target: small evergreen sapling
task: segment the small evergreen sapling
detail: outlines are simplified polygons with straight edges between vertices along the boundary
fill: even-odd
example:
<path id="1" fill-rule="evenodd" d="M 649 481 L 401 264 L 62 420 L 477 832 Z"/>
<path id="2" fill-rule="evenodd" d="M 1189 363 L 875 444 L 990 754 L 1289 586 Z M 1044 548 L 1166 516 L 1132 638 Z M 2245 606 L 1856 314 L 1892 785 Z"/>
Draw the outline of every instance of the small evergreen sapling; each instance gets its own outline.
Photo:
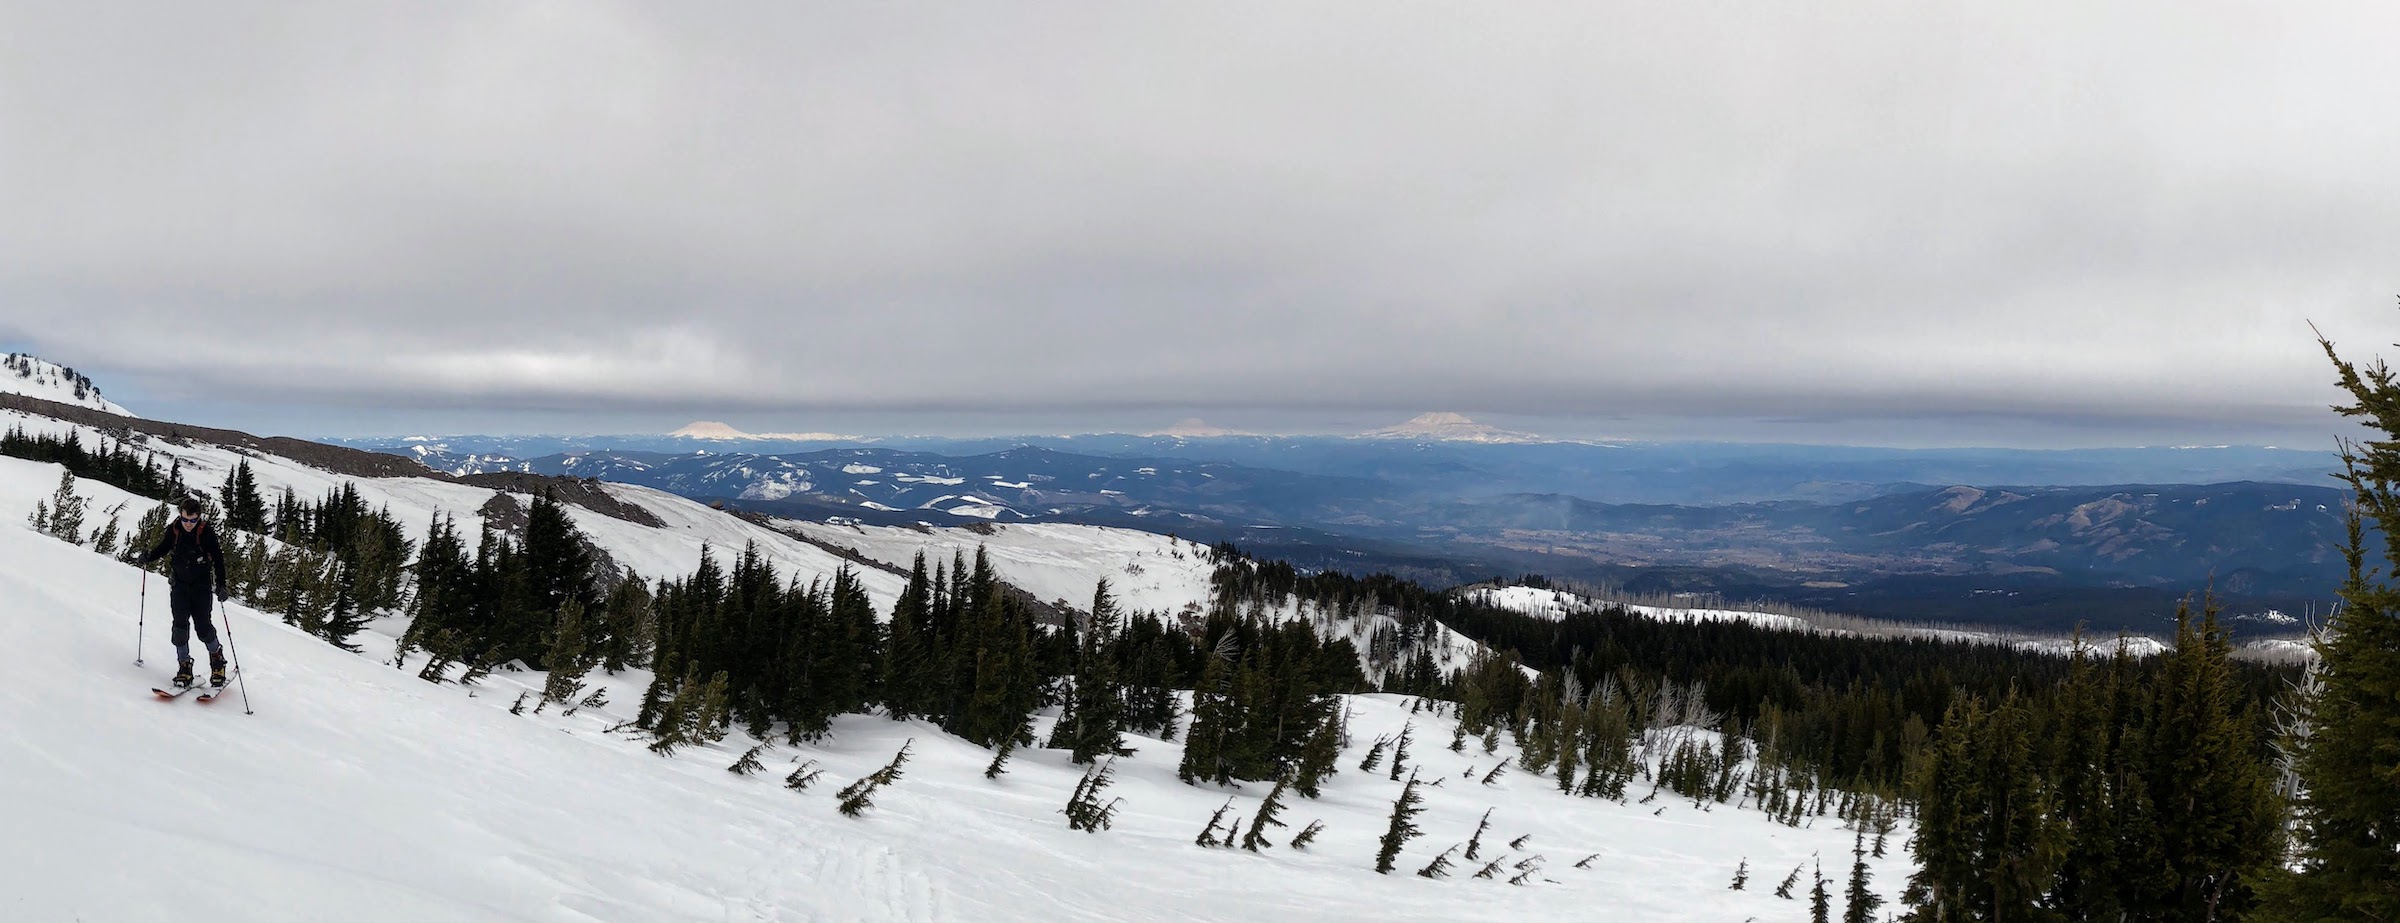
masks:
<path id="1" fill-rule="evenodd" d="M 1799 876 L 1806 866 L 1798 864 L 1777 887 L 1773 892 L 1776 897 L 1788 900 L 1793 899 L 1792 890 L 1796 883 Z"/>
<path id="2" fill-rule="evenodd" d="M 785 778 L 784 787 L 797 792 L 804 792 L 820 778 L 824 770 L 812 759 L 801 763 Z"/>
<path id="3" fill-rule="evenodd" d="M 1480 781 L 1480 785 L 1489 786 L 1493 785 L 1507 772 L 1508 763 L 1504 760 L 1495 764 L 1483 777 Z"/>
<path id="4" fill-rule="evenodd" d="M 1748 873 L 1746 857 L 1744 857 L 1738 866 L 1730 886 L 1730 890 L 1739 891 L 1745 890 L 1748 879 Z"/>
<path id="5" fill-rule="evenodd" d="M 1811 893 L 1811 923 L 1830 923 L 1830 899 L 1826 887 L 1826 880 L 1822 875 L 1820 863 L 1814 875 L 1814 882 Z"/>
<path id="6" fill-rule="evenodd" d="M 1322 831 L 1324 826 L 1322 820 L 1313 820 L 1292 838 L 1288 846 L 1295 850 L 1305 850 Z"/>
<path id="7" fill-rule="evenodd" d="M 1532 834 L 1528 833 L 1520 836 L 1510 842 L 1509 847 L 1512 850 L 1523 850 L 1526 843 L 1530 841 Z"/>
<path id="8" fill-rule="evenodd" d="M 1490 879 L 1496 877 L 1506 863 L 1506 856 L 1493 859 L 1472 876 L 1477 879 Z"/>
<path id="9" fill-rule="evenodd" d="M 1600 853 L 1594 853 L 1577 862 L 1574 867 L 1580 870 L 1588 870 L 1595 861 L 1600 857 Z"/>
<path id="10" fill-rule="evenodd" d="M 1282 797 L 1287 788 L 1286 780 L 1280 778 L 1259 807 L 1241 842 L 1242 849 L 1254 852 L 1273 845 L 1263 834 L 1267 828 L 1288 826 L 1277 817 L 1283 809 Z"/>
<path id="11" fill-rule="evenodd" d="M 837 793 L 839 810 L 846 816 L 857 817 L 872 807 L 872 796 L 876 791 L 897 781 L 902 776 L 902 769 L 908 758 L 913 741 L 911 737 L 896 754 L 892 761 L 879 769 L 845 787 Z"/>
<path id="12" fill-rule="evenodd" d="M 1387 736 L 1378 736 L 1371 746 L 1360 764 L 1360 772 L 1373 772 L 1379 767 L 1384 754 L 1391 742 Z"/>
<path id="13" fill-rule="evenodd" d="M 1405 725 L 1395 744 L 1392 764 L 1389 775 L 1389 780 L 1398 781 L 1409 757 L 1409 746 L 1413 739 L 1413 722 Z"/>
<path id="14" fill-rule="evenodd" d="M 1032 736 L 1032 717 L 1029 713 L 1024 719 L 1017 733 L 1010 735 L 1002 740 L 984 773 L 985 779 L 995 779 L 1006 772 L 1006 765 L 1013 756 L 1014 751 L 1020 746 L 1021 741 L 1030 740 Z"/>
<path id="15" fill-rule="evenodd" d="M 1541 871 L 1544 856 L 1534 855 L 1518 862 L 1512 867 L 1518 870 L 1518 874 L 1510 878 L 1508 884 L 1522 886 L 1526 884 Z"/>
<path id="16" fill-rule="evenodd" d="M 1436 856 L 1429 864 L 1417 872 L 1417 876 L 1431 879 L 1446 878 L 1452 865 L 1450 856 L 1461 848 L 1455 844 Z"/>
<path id="17" fill-rule="evenodd" d="M 1422 833 L 1412 820 L 1424 811 L 1422 799 L 1417 793 L 1417 778 L 1412 775 L 1395 801 L 1386 832 L 1379 840 L 1379 849 L 1375 870 L 1381 874 L 1389 874 L 1394 867 L 1397 856 L 1407 841 Z"/>
<path id="18" fill-rule="evenodd" d="M 1195 840 L 1195 844 L 1204 847 L 1216 847 L 1222 842 L 1215 834 L 1219 825 L 1224 822 L 1233 805 L 1233 800 L 1230 796 L 1226 803 L 1213 813 L 1207 826 Z"/>
<path id="19" fill-rule="evenodd" d="M 1087 770 L 1062 812 L 1068 817 L 1070 828 L 1092 833 L 1109 828 L 1122 799 L 1112 799 L 1104 805 L 1100 800 L 1102 792 L 1113 784 L 1113 757 Z"/>
<path id="20" fill-rule="evenodd" d="M 764 747 L 764 743 L 749 748 L 735 763 L 728 767 L 728 771 L 737 775 L 748 776 L 763 770 L 763 765 L 758 758 Z"/>
<path id="21" fill-rule="evenodd" d="M 1480 859 L 1480 838 L 1490 828 L 1490 818 L 1494 809 L 1487 809 L 1465 847 L 1464 857 L 1468 860 L 1473 861 Z"/>

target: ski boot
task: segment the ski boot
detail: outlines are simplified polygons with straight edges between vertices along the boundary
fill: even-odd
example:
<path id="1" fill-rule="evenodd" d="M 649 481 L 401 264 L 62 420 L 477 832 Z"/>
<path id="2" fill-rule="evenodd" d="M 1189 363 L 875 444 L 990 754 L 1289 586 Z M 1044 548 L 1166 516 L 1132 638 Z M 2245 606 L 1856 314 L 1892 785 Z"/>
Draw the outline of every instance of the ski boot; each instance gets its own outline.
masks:
<path id="1" fill-rule="evenodd" d="M 179 666 L 178 670 L 171 680 L 171 685 L 176 688 L 187 688 L 194 684 L 194 662 L 189 659 L 178 660 Z"/>
<path id="2" fill-rule="evenodd" d="M 214 688 L 223 688 L 228 682 L 227 663 L 222 653 L 211 651 L 211 662 L 210 685 Z"/>

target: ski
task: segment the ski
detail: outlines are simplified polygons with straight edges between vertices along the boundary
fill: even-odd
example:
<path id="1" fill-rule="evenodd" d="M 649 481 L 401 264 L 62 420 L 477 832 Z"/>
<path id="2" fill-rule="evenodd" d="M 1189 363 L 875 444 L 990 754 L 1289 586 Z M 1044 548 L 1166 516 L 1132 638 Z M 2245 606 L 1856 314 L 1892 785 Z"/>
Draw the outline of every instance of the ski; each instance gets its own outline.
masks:
<path id="1" fill-rule="evenodd" d="M 153 687 L 151 691 L 162 701 L 171 701 L 182 697 L 187 694 L 206 688 L 203 684 L 197 683 L 178 689 Z"/>
<path id="2" fill-rule="evenodd" d="M 238 671 L 227 671 L 227 684 L 220 686 L 214 686 L 196 685 L 195 688 L 200 688 L 205 691 L 194 700 L 200 703 L 209 703 L 213 701 L 224 693 L 232 690 L 234 678 L 238 675 Z"/>

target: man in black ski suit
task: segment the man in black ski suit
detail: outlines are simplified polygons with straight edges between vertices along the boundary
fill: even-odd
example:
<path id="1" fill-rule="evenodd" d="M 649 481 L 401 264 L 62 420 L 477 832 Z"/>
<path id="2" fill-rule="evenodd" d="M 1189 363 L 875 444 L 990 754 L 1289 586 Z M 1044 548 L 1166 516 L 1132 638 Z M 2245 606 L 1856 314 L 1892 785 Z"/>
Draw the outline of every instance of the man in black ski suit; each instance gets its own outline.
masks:
<path id="1" fill-rule="evenodd" d="M 202 517 L 198 500 L 187 497 L 180 505 L 180 518 L 170 523 L 165 536 L 138 561 L 144 565 L 168 557 L 172 621 L 171 639 L 180 665 L 173 684 L 182 687 L 192 684 L 194 663 L 189 650 L 189 636 L 195 630 L 211 657 L 211 685 L 221 687 L 227 683 L 226 663 L 211 617 L 211 591 L 218 603 L 227 599 L 226 566 L 218 534 Z"/>

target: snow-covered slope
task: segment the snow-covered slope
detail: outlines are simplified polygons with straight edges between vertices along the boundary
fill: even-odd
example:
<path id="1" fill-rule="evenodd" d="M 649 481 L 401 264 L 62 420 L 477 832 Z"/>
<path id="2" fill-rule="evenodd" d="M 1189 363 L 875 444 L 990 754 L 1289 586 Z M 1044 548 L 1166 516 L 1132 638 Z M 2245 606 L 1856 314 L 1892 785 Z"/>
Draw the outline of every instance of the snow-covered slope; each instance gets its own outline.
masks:
<path id="1" fill-rule="evenodd" d="M 480 921 L 960 920 L 981 923 L 1129 920 L 1582 919 L 1688 921 L 1800 918 L 1805 907 L 1768 893 L 1783 872 L 1818 855 L 1837 873 L 1852 837 L 1829 820 L 1795 830 L 1720 804 L 1708 812 L 1673 797 L 1631 805 L 1559 795 L 1548 779 L 1515 773 L 1486 788 L 1469 779 L 1514 751 L 1444 750 L 1450 724 L 1386 695 L 1351 700 L 1353 746 L 1322 800 L 1294 800 L 1274 842 L 1319 819 L 1324 833 L 1309 851 L 1198 849 L 1191 840 L 1227 795 L 1245 818 L 1265 792 L 1185 787 L 1172 777 L 1181 745 L 1136 737 L 1110 794 L 1125 799 L 1113 830 L 1070 833 L 1057 813 L 1081 773 L 1059 751 L 1024 751 L 998 781 L 981 776 L 989 755 L 924 725 L 860 716 L 841 719 L 825 744 L 766 751 L 767 773 L 748 778 L 723 771 L 750 742 L 740 736 L 664 759 L 606 728 L 630 716 L 641 675 L 618 677 L 606 707 L 511 716 L 508 707 L 539 675 L 498 673 L 476 689 L 428 684 L 384 662 L 389 644 L 355 656 L 235 605 L 229 618 L 256 714 L 244 715 L 239 694 L 209 705 L 155 702 L 144 689 L 165 676 L 159 613 L 152 607 L 145 668 L 133 666 L 139 572 L 28 530 L 23 515 L 57 483 L 57 467 L 0 458 L 0 648 L 11 655 L 0 707 L 10 718 L 0 740 L 1 899 L 7 920 Z M 1368 740 L 1415 722 L 1428 809 L 1392 877 L 1369 869 L 1398 781 L 1354 769 Z M 1524 887 L 1470 878 L 1471 865 L 1440 881 L 1407 875 L 1470 833 L 1486 808 L 1494 810 L 1487 850 L 1546 859 Z M 881 765 L 908 738 L 914 757 L 865 819 L 842 818 L 828 793 Z M 827 775 L 805 795 L 778 784 L 795 758 L 820 760 Z M 1876 863 L 1878 890 L 1891 896 L 1906 872 L 1899 855 Z M 1752 888 L 1727 891 L 1735 866 L 1747 859 Z"/>
<path id="2" fill-rule="evenodd" d="M 131 412 L 105 398 L 89 378 L 72 370 L 27 354 L 10 353 L 0 358 L 0 392 L 21 394 L 35 398 L 71 404 L 121 416 L 132 416 Z"/>
<path id="3" fill-rule="evenodd" d="M 1213 569 L 1207 545 L 1137 530 L 1065 524 L 999 524 L 982 531 L 959 528 L 917 528 L 779 521 L 781 527 L 815 540 L 852 549 L 873 560 L 905 569 L 921 550 L 930 563 L 948 562 L 956 554 L 970 559 L 983 548 L 1002 577 L 1044 601 L 1081 610 L 1090 608 L 1096 583 L 1106 578 L 1122 609 L 1173 614 L 1201 610 L 1210 601 Z"/>
<path id="4" fill-rule="evenodd" d="M 613 518 L 578 505 L 566 507 L 580 529 L 618 564 L 631 567 L 646 578 L 681 576 L 697 568 L 704 548 L 713 548 L 720 559 L 737 553 L 753 541 L 781 573 L 807 580 L 831 575 L 849 563 L 819 547 L 663 491 L 623 484 L 600 484 L 599 489 L 658 518 L 665 526 L 655 527 Z M 161 439 L 138 438 L 134 448 L 157 453 L 162 468 L 179 459 L 186 483 L 214 488 L 238 462 L 248 460 L 262 493 L 273 497 L 289 486 L 301 498 L 314 500 L 345 483 L 355 483 L 370 506 L 388 508 L 414 541 L 423 539 L 437 515 L 453 516 L 470 542 L 483 523 L 482 509 L 501 490 L 431 478 L 409 477 L 360 477 L 334 473 L 282 457 L 242 451 L 195 441 L 182 445 Z M 78 431 L 85 446 L 98 446 L 105 435 L 96 429 L 17 411 L 0 411 L 0 429 L 19 425 L 30 433 Z M 900 579 L 869 569 L 861 573 L 862 586 L 879 606 L 888 606 L 902 588 Z M 122 520 L 129 527 L 152 503 L 145 500 L 132 505 Z M 513 494 L 518 505 L 531 503 L 530 494 Z"/>
<path id="5" fill-rule="evenodd" d="M 1605 604 L 1570 592 L 1522 586 L 1480 587 L 1467 591 L 1468 597 L 1500 608 L 1558 620 L 1572 612 L 1593 610 Z M 1808 623 L 1796 617 L 1764 612 L 1697 607 L 1675 607 L 1623 604 L 1616 604 L 1633 614 L 1671 621 L 1740 621 L 1782 630 L 1802 630 L 1810 627 Z"/>
<path id="6" fill-rule="evenodd" d="M 1120 528 L 1064 524 L 1008 524 L 982 527 L 895 527 L 779 521 L 779 526 L 820 542 L 850 549 L 879 562 L 906 568 L 921 550 L 930 562 L 950 560 L 954 554 L 972 558 L 981 548 L 1001 578 L 1048 601 L 1079 610 L 1088 609 L 1098 580 L 1107 579 L 1122 608 L 1196 619 L 1211 606 L 1215 568 L 1205 545 L 1164 535 Z M 1324 637 L 1349 639 L 1360 654 L 1362 668 L 1370 679 L 1380 680 L 1387 670 L 1423 650 L 1445 671 L 1469 666 L 1481 645 L 1437 623 L 1406 645 L 1400 643 L 1400 621 L 1389 608 L 1331 611 L 1290 595 L 1280 600 L 1242 600 L 1242 612 L 1272 621 L 1306 620 Z"/>

